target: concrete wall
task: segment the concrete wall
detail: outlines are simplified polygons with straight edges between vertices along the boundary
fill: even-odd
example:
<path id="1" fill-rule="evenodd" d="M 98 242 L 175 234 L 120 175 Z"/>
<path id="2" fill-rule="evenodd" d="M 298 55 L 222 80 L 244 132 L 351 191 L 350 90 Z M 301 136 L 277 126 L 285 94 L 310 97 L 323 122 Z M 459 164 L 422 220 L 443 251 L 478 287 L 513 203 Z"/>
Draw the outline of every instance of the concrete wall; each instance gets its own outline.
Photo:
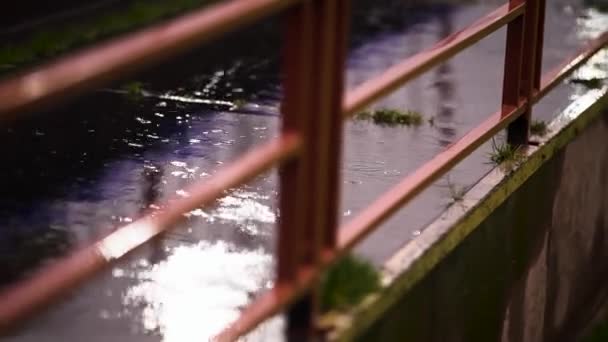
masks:
<path id="1" fill-rule="evenodd" d="M 607 95 L 599 95 L 585 109 L 569 119 L 553 124 L 553 131 L 517 170 L 506 172 L 498 170 L 490 174 L 468 193 L 462 210 L 452 209 L 428 228 L 421 237 L 408 245 L 385 266 L 390 284 L 380 293 L 356 310 L 349 323 L 338 333 L 339 339 L 369 341 L 496 341 L 513 342 L 576 341 L 594 319 L 600 316 L 608 294 L 608 103 Z"/>

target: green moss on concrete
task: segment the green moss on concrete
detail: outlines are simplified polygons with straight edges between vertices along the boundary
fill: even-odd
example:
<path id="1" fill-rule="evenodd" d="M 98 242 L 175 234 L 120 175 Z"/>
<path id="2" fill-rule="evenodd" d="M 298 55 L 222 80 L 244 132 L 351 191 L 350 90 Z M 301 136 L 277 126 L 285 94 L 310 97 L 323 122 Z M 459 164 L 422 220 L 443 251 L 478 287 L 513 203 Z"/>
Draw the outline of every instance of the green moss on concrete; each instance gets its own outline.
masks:
<path id="1" fill-rule="evenodd" d="M 379 273 L 371 263 L 354 256 L 350 255 L 344 257 L 328 270 L 323 278 L 321 283 L 320 298 L 321 307 L 323 311 L 335 310 L 342 311 L 354 306 L 360 302 L 366 296 L 380 289 L 380 282 Z"/>
<path id="2" fill-rule="evenodd" d="M 53 28 L 45 27 L 27 38 L 0 46 L 0 73 L 9 71 L 27 65 L 37 63 L 43 60 L 57 56 L 69 50 L 106 38 L 147 25 L 156 21 L 170 17 L 213 1 L 207 0 L 142 1 L 133 3 L 124 9 L 92 18 Z"/>

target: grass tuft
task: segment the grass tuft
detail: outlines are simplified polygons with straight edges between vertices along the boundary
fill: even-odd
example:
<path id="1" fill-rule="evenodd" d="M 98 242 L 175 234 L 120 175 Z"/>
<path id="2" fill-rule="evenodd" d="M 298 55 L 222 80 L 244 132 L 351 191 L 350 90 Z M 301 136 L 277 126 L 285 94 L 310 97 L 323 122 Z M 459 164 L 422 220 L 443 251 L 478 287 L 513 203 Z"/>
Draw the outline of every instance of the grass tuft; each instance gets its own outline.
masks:
<path id="1" fill-rule="evenodd" d="M 321 283 L 320 298 L 320 303 L 322 311 L 339 310 L 346 310 L 356 305 L 364 298 L 368 295 L 380 289 L 380 279 L 379 274 L 372 264 L 355 256 L 349 255 L 344 257 L 328 270 L 324 276 Z"/>
<path id="2" fill-rule="evenodd" d="M 524 156 L 518 148 L 506 143 L 497 144 L 493 138 L 492 140 L 492 151 L 490 154 L 490 158 L 491 164 L 497 165 L 505 165 L 509 170 L 513 167 L 518 165 L 522 160 Z"/>
<path id="3" fill-rule="evenodd" d="M 448 176 L 447 181 L 447 186 L 449 193 L 449 195 L 453 202 L 462 202 L 467 191 L 467 187 L 457 185 L 451 182 L 450 178 Z"/>
<path id="4" fill-rule="evenodd" d="M 361 120 L 372 120 L 374 123 L 394 126 L 395 125 L 418 126 L 423 123 L 423 116 L 418 112 L 409 110 L 407 111 L 401 111 L 393 109 L 388 109 L 384 108 L 382 109 L 378 109 L 371 111 L 365 111 L 357 114 L 354 118 Z"/>
<path id="5" fill-rule="evenodd" d="M 548 128 L 546 122 L 545 122 L 541 120 L 534 120 L 531 122 L 530 129 L 530 133 L 537 136 L 541 137 L 547 134 Z"/>

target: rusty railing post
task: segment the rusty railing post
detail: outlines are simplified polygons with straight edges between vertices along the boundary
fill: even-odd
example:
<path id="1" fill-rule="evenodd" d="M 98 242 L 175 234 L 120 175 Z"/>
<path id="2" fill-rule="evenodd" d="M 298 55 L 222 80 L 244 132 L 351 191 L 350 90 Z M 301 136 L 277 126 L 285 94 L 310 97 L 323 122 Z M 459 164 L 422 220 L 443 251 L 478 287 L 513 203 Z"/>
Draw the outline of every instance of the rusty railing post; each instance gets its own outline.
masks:
<path id="1" fill-rule="evenodd" d="M 283 131 L 296 131 L 304 137 L 304 148 L 300 158 L 283 166 L 280 171 L 281 193 L 278 250 L 278 283 L 298 280 L 297 271 L 307 266 L 315 266 L 320 263 L 323 252 L 335 248 L 339 205 L 339 173 L 342 133 L 342 105 L 348 10 L 348 0 L 331 1 L 310 0 L 302 3 L 287 14 L 287 32 L 285 38 L 284 68 L 285 72 L 283 112 Z M 313 291 L 307 293 L 288 310 L 287 336 L 290 341 L 309 341 L 314 335 L 314 313 L 318 310 Z"/>
<path id="2" fill-rule="evenodd" d="M 512 8 L 525 2 L 525 10 L 523 16 L 516 19 L 508 25 L 505 57 L 502 108 L 503 115 L 507 115 L 510 111 L 525 101 L 526 107 L 524 113 L 510 124 L 507 130 L 507 140 L 511 145 L 518 146 L 527 145 L 529 136 L 529 130 L 532 108 L 532 99 L 534 92 L 538 90 L 540 83 L 544 21 L 545 0 L 509 0 Z"/>

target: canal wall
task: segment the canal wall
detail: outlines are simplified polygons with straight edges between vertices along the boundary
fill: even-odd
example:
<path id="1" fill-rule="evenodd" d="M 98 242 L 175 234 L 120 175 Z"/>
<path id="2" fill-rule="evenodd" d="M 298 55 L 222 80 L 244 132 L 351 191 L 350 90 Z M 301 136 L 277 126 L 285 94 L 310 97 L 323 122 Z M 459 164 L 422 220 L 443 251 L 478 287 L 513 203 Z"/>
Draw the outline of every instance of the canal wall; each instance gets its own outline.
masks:
<path id="1" fill-rule="evenodd" d="M 472 188 L 461 201 L 453 204 L 416 239 L 406 245 L 384 265 L 383 274 L 385 286 L 381 292 L 370 296 L 349 314 L 333 316 L 333 329 L 329 334 L 330 340 L 391 341 L 482 341 L 527 342 L 572 341 L 580 339 L 594 322 L 603 319 L 608 289 L 608 98 L 604 91 L 594 90 L 577 100 L 550 125 L 550 133 L 527 151 L 527 159 L 513 169 L 497 167 Z"/>

